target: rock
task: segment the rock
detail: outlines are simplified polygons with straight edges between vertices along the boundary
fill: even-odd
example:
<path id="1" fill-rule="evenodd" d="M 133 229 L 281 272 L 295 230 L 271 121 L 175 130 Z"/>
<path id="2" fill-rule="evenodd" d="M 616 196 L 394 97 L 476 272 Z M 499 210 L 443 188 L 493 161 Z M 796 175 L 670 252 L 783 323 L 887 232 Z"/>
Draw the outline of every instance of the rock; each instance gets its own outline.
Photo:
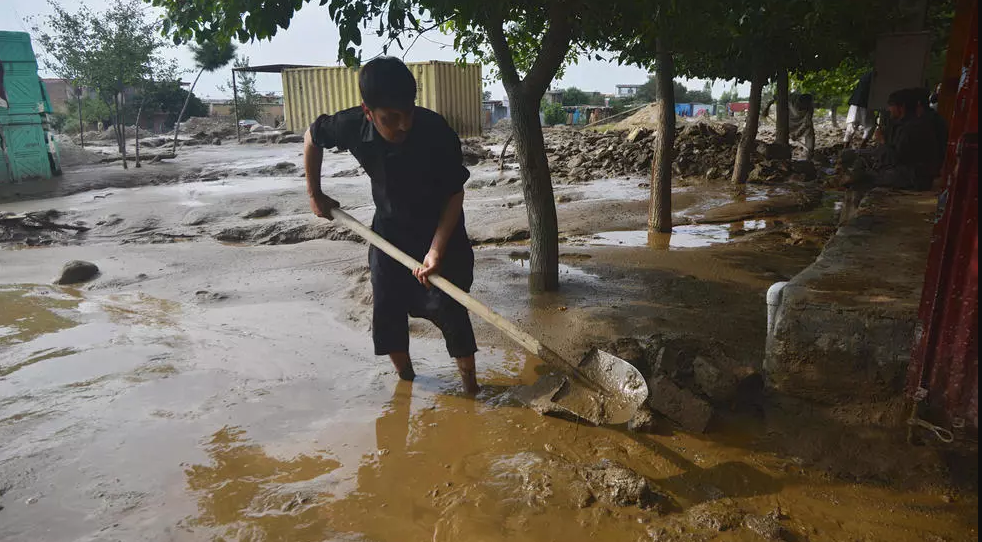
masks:
<path id="1" fill-rule="evenodd" d="M 730 501 L 713 501 L 696 505 L 688 509 L 685 514 L 686 520 L 695 528 L 716 532 L 730 531 L 740 526 L 746 514 Z"/>
<path id="2" fill-rule="evenodd" d="M 222 143 L 222 139 L 217 137 L 212 139 L 212 145 L 221 145 Z"/>
<path id="3" fill-rule="evenodd" d="M 63 285 L 83 283 L 95 278 L 99 273 L 99 268 L 94 264 L 90 262 L 78 260 L 74 260 L 65 264 L 63 268 L 60 276 L 54 283 Z"/>
<path id="4" fill-rule="evenodd" d="M 304 140 L 304 136 L 296 134 L 286 134 L 288 135 L 283 135 L 279 138 L 278 142 L 279 144 L 292 143 L 302 143 Z"/>
<path id="5" fill-rule="evenodd" d="M 580 468 L 580 475 L 586 482 L 591 492 L 599 501 L 610 505 L 623 507 L 628 506 L 637 506 L 642 509 L 654 509 L 660 512 L 666 511 L 669 502 L 669 498 L 653 490 L 647 478 L 613 461 L 607 459 L 603 459 L 595 465 Z"/>
<path id="6" fill-rule="evenodd" d="M 737 387 L 739 382 L 736 376 L 728 367 L 722 368 L 715 361 L 702 356 L 696 356 L 692 363 L 695 386 L 704 394 L 716 402 L 725 402 L 730 400 L 736 395 Z"/>
<path id="7" fill-rule="evenodd" d="M 243 218 L 250 219 L 267 217 L 273 215 L 277 213 L 276 207 L 265 206 L 247 212 L 241 215 Z"/>
<path id="8" fill-rule="evenodd" d="M 771 513 L 763 516 L 747 515 L 743 521 L 743 526 L 758 535 L 761 539 L 769 541 L 781 541 L 793 539 L 790 532 L 780 522 L 777 514 Z"/>
<path id="9" fill-rule="evenodd" d="M 191 139 L 189 140 L 184 140 L 181 144 L 182 146 L 187 147 L 197 146 L 202 145 L 200 141 L 196 139 Z"/>
<path id="10" fill-rule="evenodd" d="M 680 426 L 687 431 L 698 433 L 704 432 L 712 417 L 713 411 L 711 405 L 688 390 L 681 388 L 664 374 L 658 374 L 648 380 L 649 395 L 648 404 L 651 409 L 660 413 Z"/>
<path id="11" fill-rule="evenodd" d="M 656 427 L 656 423 L 653 414 L 648 408 L 641 406 L 632 418 L 627 423 L 628 430 L 641 433 L 653 433 Z"/>
<path id="12" fill-rule="evenodd" d="M 258 124 L 252 126 L 249 131 L 250 133 L 254 134 L 267 132 L 275 130 L 268 126 Z"/>

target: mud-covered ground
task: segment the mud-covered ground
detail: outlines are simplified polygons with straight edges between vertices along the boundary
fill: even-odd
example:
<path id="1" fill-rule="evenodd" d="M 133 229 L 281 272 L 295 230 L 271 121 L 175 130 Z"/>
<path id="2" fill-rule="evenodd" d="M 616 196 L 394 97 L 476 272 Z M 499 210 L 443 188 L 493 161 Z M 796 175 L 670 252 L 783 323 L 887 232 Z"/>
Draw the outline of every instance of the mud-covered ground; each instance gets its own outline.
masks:
<path id="1" fill-rule="evenodd" d="M 718 410 L 707 434 L 689 434 L 658 417 L 652 434 L 591 427 L 537 414 L 513 401 L 507 390 L 548 370 L 478 321 L 480 396 L 465 398 L 438 336 L 426 322 L 413 322 L 416 382 L 399 383 L 387 360 L 373 357 L 369 335 L 371 295 L 365 245 L 331 223 L 310 216 L 301 178 L 299 145 L 225 145 L 185 149 L 178 159 L 119 174 L 118 165 L 79 165 L 54 184 L 35 187 L 33 200 L 23 186 L 0 194 L 0 528 L 2 541 L 219 540 L 500 541 L 507 540 L 976 540 L 978 499 L 936 451 L 767 398 Z M 832 230 L 838 198 L 806 184 L 752 187 L 739 196 L 720 186 L 694 183 L 674 193 L 677 229 L 669 238 L 645 235 L 646 179 L 624 177 L 556 186 L 562 239 L 562 291 L 532 298 L 527 291 L 527 224 L 516 170 L 483 163 L 473 167 L 465 204 L 469 232 L 478 245 L 474 294 L 573 360 L 592 345 L 618 338 L 672 333 L 721 348 L 733 359 L 759 366 L 765 333 L 764 291 L 809 265 Z M 326 155 L 324 188 L 362 221 L 372 216 L 368 181 L 349 154 Z M 80 287 L 52 286 L 64 262 L 93 261 L 101 275 Z"/>

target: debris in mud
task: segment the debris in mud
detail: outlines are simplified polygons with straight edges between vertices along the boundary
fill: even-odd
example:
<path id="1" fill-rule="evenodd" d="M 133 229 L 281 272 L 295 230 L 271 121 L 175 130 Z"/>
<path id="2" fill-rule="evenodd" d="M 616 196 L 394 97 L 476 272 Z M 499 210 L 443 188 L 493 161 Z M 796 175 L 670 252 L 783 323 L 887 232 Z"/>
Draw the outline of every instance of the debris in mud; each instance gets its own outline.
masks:
<path id="1" fill-rule="evenodd" d="M 279 144 L 300 143 L 304 142 L 304 136 L 297 134 L 283 134 L 275 141 Z"/>
<path id="2" fill-rule="evenodd" d="M 31 212 L 21 215 L 10 213 L 0 213 L 0 243 L 22 243 L 28 246 L 39 246 L 72 240 L 90 229 L 80 223 L 73 224 L 57 223 L 53 221 L 62 215 L 56 210 L 52 210 Z"/>
<path id="3" fill-rule="evenodd" d="M 644 510 L 652 510 L 660 514 L 668 511 L 670 498 L 653 490 L 647 478 L 611 460 L 603 459 L 597 464 L 579 469 L 580 476 L 586 481 L 593 496 L 598 500 L 606 504 L 620 507 L 631 506 L 636 506 Z"/>
<path id="4" fill-rule="evenodd" d="M 360 175 L 362 172 L 360 168 L 356 167 L 351 169 L 341 170 L 329 175 L 329 177 L 333 178 L 354 177 Z"/>
<path id="5" fill-rule="evenodd" d="M 197 290 L 194 295 L 195 300 L 200 303 L 214 302 L 226 300 L 230 298 L 229 294 L 221 292 L 214 292 L 206 290 Z"/>
<path id="6" fill-rule="evenodd" d="M 685 511 L 685 520 L 695 528 L 715 532 L 729 531 L 740 527 L 747 514 L 733 502 L 727 499 L 719 501 L 714 501 L 696 505 Z"/>
<path id="7" fill-rule="evenodd" d="M 747 515 L 743 521 L 743 526 L 758 535 L 761 539 L 769 541 L 778 541 L 793 540 L 792 534 L 780 521 L 781 517 L 780 512 L 775 511 L 762 516 L 754 515 Z"/>
<path id="8" fill-rule="evenodd" d="M 257 208 L 242 214 L 242 218 L 248 219 L 263 218 L 271 216 L 276 214 L 277 212 L 276 208 L 271 206 L 262 206 L 264 207 Z"/>
<path id="9" fill-rule="evenodd" d="M 295 163 L 283 161 L 278 163 L 273 166 L 269 166 L 258 169 L 259 174 L 273 176 L 290 174 L 294 172 L 298 169 Z"/>
<path id="10" fill-rule="evenodd" d="M 483 146 L 483 141 L 479 138 L 467 138 L 461 142 L 461 148 L 463 160 L 463 164 L 472 166 L 477 164 L 482 160 L 489 158 L 490 154 L 489 150 Z"/>
<path id="11" fill-rule="evenodd" d="M 192 209 L 183 217 L 180 223 L 185 226 L 199 226 L 214 220 L 215 216 L 213 212 L 199 209 Z"/>
<path id="12" fill-rule="evenodd" d="M 551 171 L 573 182 L 583 182 L 598 178 L 648 174 L 653 156 L 656 131 L 642 127 L 638 127 L 629 132 L 613 131 L 599 133 L 590 131 L 560 130 L 549 131 L 547 149 Z M 736 126 L 728 123 L 701 122 L 688 125 L 677 131 L 675 146 L 676 159 L 673 165 L 676 174 L 711 178 L 723 178 L 732 170 L 738 136 Z"/>
<path id="13" fill-rule="evenodd" d="M 650 409 L 642 405 L 627 424 L 627 429 L 634 432 L 645 433 L 649 433 L 654 432 L 657 426 L 655 419 Z"/>
<path id="14" fill-rule="evenodd" d="M 309 222 L 293 220 L 259 224 L 247 226 L 236 226 L 224 229 L 213 235 L 214 239 L 224 242 L 265 245 L 293 244 L 316 239 L 343 240 L 362 242 L 361 238 L 343 227 L 339 227 L 327 221 L 313 221 Z"/>
<path id="15" fill-rule="evenodd" d="M 99 273 L 99 268 L 94 264 L 90 262 L 79 260 L 74 260 L 65 264 L 59 277 L 54 283 L 64 285 L 76 284 L 86 282 L 96 277 Z"/>
<path id="16" fill-rule="evenodd" d="M 648 380 L 649 393 L 648 404 L 652 409 L 662 414 L 686 430 L 692 432 L 701 433 L 705 431 L 713 414 L 713 409 L 711 405 L 688 390 L 681 388 L 666 375 L 657 375 Z"/>

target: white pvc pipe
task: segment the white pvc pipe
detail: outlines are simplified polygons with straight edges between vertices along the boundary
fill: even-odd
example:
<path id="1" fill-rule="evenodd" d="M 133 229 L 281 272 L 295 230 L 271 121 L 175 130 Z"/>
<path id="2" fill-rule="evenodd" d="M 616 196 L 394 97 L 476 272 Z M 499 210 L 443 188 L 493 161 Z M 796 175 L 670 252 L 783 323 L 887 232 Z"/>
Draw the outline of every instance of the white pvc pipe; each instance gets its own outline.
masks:
<path id="1" fill-rule="evenodd" d="M 788 283 L 787 281 L 781 281 L 771 285 L 767 291 L 766 297 L 767 309 L 767 338 L 769 339 L 773 336 L 776 323 L 776 315 L 782 299 L 782 291 Z"/>

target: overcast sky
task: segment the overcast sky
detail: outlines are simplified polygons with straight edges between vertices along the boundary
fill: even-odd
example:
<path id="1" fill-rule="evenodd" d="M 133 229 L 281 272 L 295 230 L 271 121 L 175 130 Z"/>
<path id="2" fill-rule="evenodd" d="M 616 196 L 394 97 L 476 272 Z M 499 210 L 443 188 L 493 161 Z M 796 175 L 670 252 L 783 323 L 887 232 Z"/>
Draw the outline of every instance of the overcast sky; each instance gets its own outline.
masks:
<path id="1" fill-rule="evenodd" d="M 327 9 L 311 1 L 294 18 L 289 29 L 280 31 L 271 41 L 248 43 L 239 45 L 239 53 L 249 57 L 251 65 L 286 63 L 331 66 L 338 65 L 336 53 L 339 39 L 339 33 L 327 14 Z M 553 89 L 575 86 L 584 90 L 613 93 L 616 84 L 640 84 L 646 80 L 646 71 L 632 66 L 619 66 L 614 62 L 597 61 L 583 58 L 579 63 L 568 68 L 562 80 L 553 82 Z M 453 37 L 431 32 L 423 36 L 407 51 L 390 49 L 389 54 L 403 57 L 407 62 L 434 60 L 456 60 L 457 54 L 452 48 Z M 0 30 L 29 31 L 31 24 L 25 20 L 29 17 L 51 13 L 51 8 L 45 0 L 0 0 Z M 211 74 L 203 74 L 195 90 L 197 96 L 207 98 L 230 97 L 230 92 L 223 92 L 218 88 L 226 84 L 230 77 L 228 69 Z M 168 51 L 187 71 L 183 79 L 188 82 L 194 78 L 194 63 L 186 47 L 176 47 Z M 279 75 L 258 74 L 257 85 L 260 91 L 282 92 Z M 101 11 L 109 4 L 109 0 L 61 0 L 61 4 L 72 12 L 83 3 L 95 11 Z M 368 58 L 381 51 L 382 41 L 370 33 L 364 37 L 363 58 Z M 504 97 L 504 90 L 499 81 L 485 82 L 485 89 L 491 91 L 494 99 Z M 730 88 L 730 82 L 718 81 L 713 85 L 714 97 Z M 700 90 L 705 82 L 701 80 L 683 80 L 687 87 Z M 744 84 L 739 88 L 745 95 L 749 90 L 749 85 Z"/>

